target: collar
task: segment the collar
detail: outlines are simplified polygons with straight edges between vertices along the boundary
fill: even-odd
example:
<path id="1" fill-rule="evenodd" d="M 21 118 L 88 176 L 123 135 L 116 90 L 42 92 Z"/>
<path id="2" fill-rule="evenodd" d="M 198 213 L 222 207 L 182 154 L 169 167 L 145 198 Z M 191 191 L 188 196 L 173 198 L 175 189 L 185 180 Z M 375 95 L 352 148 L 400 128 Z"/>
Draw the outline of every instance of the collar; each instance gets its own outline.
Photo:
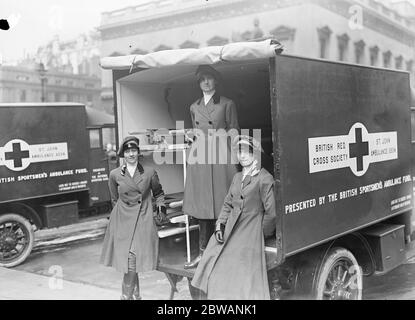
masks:
<path id="1" fill-rule="evenodd" d="M 253 160 L 255 161 L 253 162 L 248 170 L 244 172 L 242 172 L 242 179 L 243 181 L 245 177 L 248 176 L 254 177 L 255 176 L 260 172 L 260 169 L 257 168 L 257 160 Z"/>
<path id="2" fill-rule="evenodd" d="M 124 176 L 125 176 L 125 174 L 127 169 L 127 165 L 125 164 L 123 164 L 121 168 L 121 175 Z M 144 173 L 144 169 L 140 163 L 138 162 L 137 164 L 137 168 L 141 175 Z"/>
<path id="3" fill-rule="evenodd" d="M 127 169 L 129 172 L 131 177 L 133 177 L 135 173 L 137 166 L 133 165 L 128 165 L 127 163 Z"/>
<path id="4" fill-rule="evenodd" d="M 215 104 L 219 104 L 220 102 L 220 96 L 218 92 L 216 90 L 212 97 L 214 105 Z M 202 101 L 204 98 L 205 97 L 201 97 L 201 98 L 197 100 L 197 104 L 200 105 Z"/>
<path id="5" fill-rule="evenodd" d="M 214 92 L 208 94 L 204 93 L 203 94 L 205 105 L 207 105 L 211 98 L 215 95 L 215 91 L 212 91 Z"/>

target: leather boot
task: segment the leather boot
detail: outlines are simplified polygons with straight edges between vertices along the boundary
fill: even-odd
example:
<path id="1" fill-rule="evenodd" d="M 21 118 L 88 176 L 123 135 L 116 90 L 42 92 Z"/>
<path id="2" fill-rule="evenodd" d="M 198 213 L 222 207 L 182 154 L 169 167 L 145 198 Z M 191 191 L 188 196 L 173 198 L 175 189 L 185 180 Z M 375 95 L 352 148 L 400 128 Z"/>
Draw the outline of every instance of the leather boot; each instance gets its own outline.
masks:
<path id="1" fill-rule="evenodd" d="M 200 249 L 199 254 L 198 256 L 189 262 L 188 262 L 184 264 L 184 269 L 188 269 L 195 268 L 197 267 L 202 257 L 204 250 L 205 249 Z"/>
<path id="2" fill-rule="evenodd" d="M 140 296 L 139 281 L 138 275 L 136 272 L 135 277 L 135 285 L 134 290 L 132 296 L 132 300 L 142 300 L 142 297 Z"/>
<path id="3" fill-rule="evenodd" d="M 124 274 L 122 285 L 122 294 L 120 299 L 123 300 L 132 300 L 133 298 L 133 294 L 136 284 L 136 275 L 138 275 L 134 272 L 130 271 L 128 273 Z"/>

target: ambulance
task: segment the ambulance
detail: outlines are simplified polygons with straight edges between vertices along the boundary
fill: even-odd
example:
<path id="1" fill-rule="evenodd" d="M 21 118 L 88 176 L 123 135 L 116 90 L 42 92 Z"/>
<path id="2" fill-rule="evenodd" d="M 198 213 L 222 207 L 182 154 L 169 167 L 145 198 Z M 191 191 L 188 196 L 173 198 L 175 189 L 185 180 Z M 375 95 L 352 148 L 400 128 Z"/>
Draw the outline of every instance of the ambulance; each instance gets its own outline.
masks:
<path id="1" fill-rule="evenodd" d="M 113 117 L 78 103 L 1 103 L 0 108 L 0 267 L 13 267 L 25 261 L 34 246 L 36 230 L 55 228 L 80 222 L 83 218 L 108 214 L 111 208 L 108 184 L 109 166 L 115 166 L 103 147 L 112 141 L 115 145 Z"/>
<path id="2" fill-rule="evenodd" d="M 160 242 L 158 270 L 165 273 L 171 284 L 171 299 L 177 290 L 177 282 L 184 278 L 188 278 L 190 293 L 194 299 L 204 296 L 189 284 L 195 269 L 185 270 L 182 265 L 198 253 L 198 225 L 181 211 L 186 170 L 186 143 L 178 142 L 177 132 L 192 128 L 189 107 L 201 95 L 195 76 L 196 68 L 202 64 L 211 65 L 222 74 L 222 94 L 236 102 L 240 127 L 246 130 L 260 130 L 263 150 L 263 166 L 274 175 L 277 215 L 275 235 L 264 240 L 268 272 L 269 288 L 272 299 L 344 299 L 357 300 L 363 298 L 363 277 L 385 274 L 403 263 L 408 245 L 411 240 L 411 216 L 413 208 L 413 142 L 415 138 L 415 126 L 411 124 L 411 105 L 410 74 L 406 72 L 282 54 L 278 42 L 268 39 L 257 42 L 243 42 L 197 49 L 175 49 L 146 54 L 103 58 L 100 66 L 111 71 L 113 76 L 117 140 L 132 134 L 139 138 L 144 152 L 143 162 L 155 167 L 165 190 L 169 204 L 170 224 L 159 229 Z"/>

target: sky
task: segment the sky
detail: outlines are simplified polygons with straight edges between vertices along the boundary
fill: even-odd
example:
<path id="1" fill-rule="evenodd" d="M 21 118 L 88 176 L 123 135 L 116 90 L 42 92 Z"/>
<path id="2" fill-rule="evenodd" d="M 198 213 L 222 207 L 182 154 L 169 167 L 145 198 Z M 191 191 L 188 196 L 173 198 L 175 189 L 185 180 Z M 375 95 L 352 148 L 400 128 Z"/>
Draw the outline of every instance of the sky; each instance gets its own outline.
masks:
<path id="1" fill-rule="evenodd" d="M 75 38 L 82 33 L 87 33 L 100 25 L 101 17 L 102 12 L 115 10 L 130 6 L 136 5 L 148 1 L 138 0 L 39 0 L 35 1 L 31 0 L 0 0 L 0 19 L 8 19 L 12 26 L 8 31 L 0 30 L 0 62 L 14 61 L 23 58 L 25 53 L 35 53 L 38 47 L 47 44 L 57 34 L 61 40 L 69 40 Z"/>
<path id="2" fill-rule="evenodd" d="M 139 4 L 150 0 L 36 0 L 0 0 L 0 19 L 8 19 L 12 24 L 12 28 L 7 31 L 0 30 L 0 63 L 11 62 L 24 58 L 25 53 L 34 54 L 38 47 L 46 44 L 53 39 L 54 35 L 59 35 L 60 40 L 70 40 L 76 38 L 79 34 L 89 32 L 100 25 L 101 17 L 101 13 Z M 396 0 L 382 0 L 385 1 L 398 1 Z M 415 5 L 415 0 L 410 1 Z"/>

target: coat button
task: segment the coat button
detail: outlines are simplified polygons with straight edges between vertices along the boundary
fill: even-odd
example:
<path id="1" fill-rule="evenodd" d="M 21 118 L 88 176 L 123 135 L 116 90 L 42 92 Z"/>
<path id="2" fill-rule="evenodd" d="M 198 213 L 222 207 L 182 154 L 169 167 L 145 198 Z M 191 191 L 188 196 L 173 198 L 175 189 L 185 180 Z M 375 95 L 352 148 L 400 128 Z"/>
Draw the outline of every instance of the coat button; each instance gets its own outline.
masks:
<path id="1" fill-rule="evenodd" d="M 141 204 L 141 201 L 139 199 L 138 204 Z"/>
<path id="2" fill-rule="evenodd" d="M 194 122 L 198 125 L 199 125 L 199 122 L 198 121 Z"/>
<path id="3" fill-rule="evenodd" d="M 214 123 L 211 121 L 207 122 L 211 125 Z"/>
<path id="4" fill-rule="evenodd" d="M 241 200 L 245 199 L 244 198 L 241 194 Z"/>

